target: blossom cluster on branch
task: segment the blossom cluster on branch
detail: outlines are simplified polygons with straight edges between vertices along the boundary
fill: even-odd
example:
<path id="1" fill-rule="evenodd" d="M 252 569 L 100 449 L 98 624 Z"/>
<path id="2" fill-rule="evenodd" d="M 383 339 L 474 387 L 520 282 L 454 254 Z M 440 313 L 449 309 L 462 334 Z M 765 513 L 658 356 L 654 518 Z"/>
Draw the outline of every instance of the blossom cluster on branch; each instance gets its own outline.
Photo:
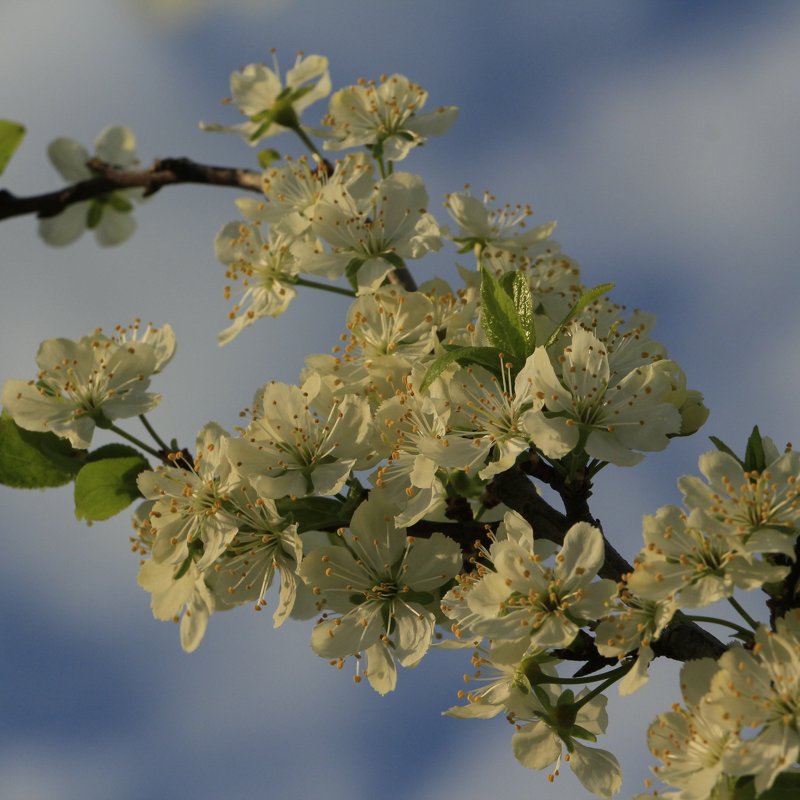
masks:
<path id="1" fill-rule="evenodd" d="M 611 301 L 612 284 L 585 287 L 578 266 L 552 238 L 554 223 L 529 226 L 530 207 L 503 205 L 465 189 L 446 196 L 449 225 L 432 214 L 423 177 L 396 167 L 457 119 L 453 106 L 426 111 L 427 91 L 398 74 L 335 91 L 318 129 L 300 122 L 305 111 L 332 91 L 325 57 L 308 55 L 281 77 L 277 66 L 251 65 L 231 75 L 231 101 L 246 118 L 237 125 L 204 124 L 208 131 L 237 132 L 253 145 L 278 134 L 296 134 L 310 152 L 299 159 L 261 150 L 260 196 L 237 200 L 240 217 L 221 226 L 214 243 L 231 308 L 218 342 L 228 345 L 265 317 L 277 317 L 307 288 L 351 296 L 341 340 L 327 353 L 309 355 L 296 384 L 265 382 L 252 401 L 246 423 L 229 432 L 214 421 L 202 426 L 191 449 L 161 439 L 144 416 L 161 398 L 147 389 L 175 351 L 173 329 L 139 325 L 41 344 L 36 378 L 4 382 L 0 478 L 11 486 L 40 487 L 75 481 L 76 514 L 90 520 L 106 519 L 135 501 L 133 546 L 141 561 L 138 579 L 158 619 L 180 621 L 180 644 L 189 652 L 200 646 L 211 615 L 245 604 L 261 610 L 275 582 L 274 625 L 316 617 L 310 641 L 314 652 L 385 694 L 397 688 L 399 667 L 415 667 L 431 648 L 470 649 L 476 679 L 447 714 L 461 718 L 505 717 L 513 724 L 512 751 L 521 764 L 557 775 L 563 759 L 589 791 L 606 798 L 621 790 L 621 767 L 612 753 L 592 746 L 607 728 L 605 691 L 616 683 L 625 696 L 643 688 L 656 654 L 686 660 L 681 684 L 685 705 L 659 716 L 647 733 L 658 775 L 680 800 L 748 796 L 798 787 L 795 766 L 800 750 L 800 613 L 797 609 L 800 456 L 753 431 L 742 459 L 722 441 L 699 461 L 702 475 L 679 480 L 686 508 L 666 506 L 644 520 L 642 549 L 630 566 L 615 552 L 588 508 L 593 478 L 606 466 L 628 467 L 702 426 L 709 411 L 653 333 L 654 317 Z M 133 232 L 132 204 L 117 190 L 79 200 L 39 225 L 44 240 L 61 246 L 91 227 L 101 244 L 116 244 Z M 126 169 L 136 160 L 133 133 L 118 127 L 105 130 L 96 143 L 99 166 L 79 144 L 61 138 L 50 147 L 50 158 L 68 181 L 81 181 L 108 167 Z M 416 286 L 409 266 L 449 246 L 473 263 L 459 266 L 456 286 L 438 277 Z M 759 589 L 768 595 L 769 620 L 755 621 L 734 595 Z M 688 614 L 723 599 L 741 616 L 738 622 Z M 738 643 L 728 646 L 696 626 L 697 621 L 727 624 Z M 117 422 L 139 416 L 154 444 L 146 444 Z M 127 442 L 91 449 L 97 426 Z M 537 495 L 537 483 L 559 493 L 565 515 Z M 322 153 L 361 148 L 332 162 Z"/>

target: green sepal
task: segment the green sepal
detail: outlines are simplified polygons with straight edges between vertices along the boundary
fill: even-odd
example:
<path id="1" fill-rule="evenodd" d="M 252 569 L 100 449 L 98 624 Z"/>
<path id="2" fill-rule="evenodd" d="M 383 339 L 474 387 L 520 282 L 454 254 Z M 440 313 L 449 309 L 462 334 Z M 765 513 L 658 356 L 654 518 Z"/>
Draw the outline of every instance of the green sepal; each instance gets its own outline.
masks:
<path id="1" fill-rule="evenodd" d="M 203 556 L 204 546 L 203 542 L 197 539 L 195 539 L 187 543 L 188 552 L 189 553 L 173 576 L 173 580 L 177 580 L 183 577 L 188 571 L 193 561 Z"/>
<path id="2" fill-rule="evenodd" d="M 489 270 L 482 268 L 481 295 L 482 312 L 481 317 L 482 326 L 490 342 L 506 356 L 520 366 L 527 357 L 527 337 L 513 300 Z"/>
<path id="3" fill-rule="evenodd" d="M 574 723 L 569 730 L 569 735 L 572 737 L 593 742 L 597 742 L 597 736 L 585 728 Z"/>
<path id="4" fill-rule="evenodd" d="M 345 276 L 352 288 L 356 291 L 358 290 L 357 274 L 359 269 L 364 263 L 365 259 L 353 258 L 347 265 L 345 269 Z"/>
<path id="5" fill-rule="evenodd" d="M 259 164 L 263 169 L 267 169 L 273 162 L 281 158 L 281 154 L 273 148 L 267 148 L 258 152 L 257 159 Z"/>
<path id="6" fill-rule="evenodd" d="M 467 472 L 460 470 L 451 470 L 446 485 L 448 496 L 452 496 L 468 498 L 479 498 L 485 489 L 487 481 L 481 478 L 474 472 Z"/>
<path id="7" fill-rule="evenodd" d="M 545 345 L 546 348 L 551 347 L 555 342 L 562 331 L 578 314 L 592 302 L 607 293 L 616 285 L 612 283 L 604 283 L 587 290 L 572 307 L 567 314 L 555 328 Z"/>
<path id="8" fill-rule="evenodd" d="M 425 391 L 442 372 L 452 363 L 458 363 L 463 366 L 471 364 L 478 364 L 484 367 L 494 374 L 498 374 L 501 362 L 500 355 L 500 350 L 490 347 L 460 346 L 445 345 L 448 351 L 436 358 L 427 370 L 420 386 L 420 391 Z"/>
<path id="9" fill-rule="evenodd" d="M 432 593 L 409 590 L 407 591 L 402 591 L 399 595 L 403 602 L 413 602 L 426 607 L 430 606 L 435 602 L 435 597 Z"/>
<path id="10" fill-rule="evenodd" d="M 755 471 L 759 473 L 763 472 L 766 468 L 767 464 L 763 445 L 763 441 L 759 431 L 758 426 L 755 425 L 747 442 L 744 463 L 744 470 L 747 472 Z"/>
<path id="11" fill-rule="evenodd" d="M 19 123 L 10 120 L 0 119 L 0 175 L 4 171 L 9 161 L 24 137 L 26 130 L 24 126 Z"/>
<path id="12" fill-rule="evenodd" d="M 344 503 L 332 498 L 318 497 L 306 497 L 297 499 L 283 498 L 276 501 L 276 507 L 280 515 L 297 524 L 299 533 L 310 530 L 324 530 L 332 528 L 344 527 L 349 524 L 349 518 L 344 509 Z"/>
<path id="13" fill-rule="evenodd" d="M 563 706 L 570 706 L 574 704 L 575 700 L 575 695 L 573 690 L 567 688 L 560 694 L 556 702 L 556 706 L 560 707 Z"/>
<path id="14" fill-rule="evenodd" d="M 87 210 L 86 221 L 87 228 L 91 230 L 97 227 L 101 220 L 103 212 L 103 204 L 102 200 L 92 200 Z"/>
<path id="15" fill-rule="evenodd" d="M 49 432 L 32 432 L 19 427 L 8 413 L 3 411 L 0 421 L 0 484 L 16 488 L 30 489 L 35 488 L 50 488 L 65 485 L 73 479 L 81 467 L 86 455 L 85 450 L 77 450 L 70 445 L 69 441 Z"/>
<path id="16" fill-rule="evenodd" d="M 383 157 L 383 140 L 379 139 L 374 145 L 368 147 L 372 156 L 374 160 L 380 163 Z"/>
<path id="17" fill-rule="evenodd" d="M 270 120 L 262 123 L 249 137 L 249 141 L 255 142 L 263 136 L 272 124 L 272 120 Z"/>
<path id="18" fill-rule="evenodd" d="M 132 211 L 134 207 L 132 203 L 123 196 L 117 193 L 112 193 L 107 196 L 107 203 L 116 211 L 122 213 L 128 213 Z"/>
<path id="19" fill-rule="evenodd" d="M 184 576 L 188 571 L 193 561 L 193 554 L 190 552 L 186 557 L 177 570 L 173 576 L 173 580 L 178 580 Z"/>
<path id="20" fill-rule="evenodd" d="M 730 793 L 725 796 L 734 800 L 782 800 L 795 800 L 800 794 L 800 773 L 794 772 L 784 772 L 777 776 L 771 788 L 760 794 L 756 794 L 753 776 L 746 776 L 739 779 Z"/>
<path id="21" fill-rule="evenodd" d="M 291 91 L 291 98 L 292 102 L 295 102 L 310 92 L 317 87 L 310 85 L 299 87 Z M 283 92 L 279 96 L 279 98 L 282 98 Z M 285 88 L 284 92 L 287 90 Z"/>
<path id="22" fill-rule="evenodd" d="M 148 461 L 135 449 L 126 445 L 111 444 L 99 448 L 88 455 L 87 462 L 80 470 L 75 478 L 74 497 L 76 518 L 91 521 L 108 519 L 128 507 L 133 501 L 142 496 L 138 489 L 137 478 L 142 471 L 149 469 Z"/>

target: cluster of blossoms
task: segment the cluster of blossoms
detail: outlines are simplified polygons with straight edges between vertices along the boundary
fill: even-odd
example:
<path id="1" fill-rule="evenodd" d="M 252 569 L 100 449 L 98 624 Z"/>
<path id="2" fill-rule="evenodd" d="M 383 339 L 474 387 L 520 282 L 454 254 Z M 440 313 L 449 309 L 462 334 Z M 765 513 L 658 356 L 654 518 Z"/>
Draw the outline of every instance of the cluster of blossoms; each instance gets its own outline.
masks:
<path id="1" fill-rule="evenodd" d="M 505 716 L 513 725 L 512 752 L 523 765 L 556 775 L 563 759 L 590 792 L 609 798 L 621 787 L 620 765 L 610 752 L 591 746 L 607 727 L 605 688 L 618 681 L 622 695 L 643 687 L 656 643 L 679 611 L 733 598 L 735 589 L 779 588 L 793 569 L 800 526 L 800 456 L 757 436 L 744 463 L 725 448 L 701 458 L 699 477 L 679 481 L 687 509 L 668 506 L 644 520 L 644 546 L 629 574 L 600 578 L 608 555 L 603 534 L 586 513 L 570 519 L 557 542 L 539 535 L 524 518 L 498 501 L 492 487 L 508 473 L 525 469 L 564 493 L 588 490 L 592 477 L 608 464 L 627 467 L 701 427 L 707 415 L 700 393 L 687 389 L 684 373 L 652 336 L 653 317 L 612 304 L 605 285 L 591 290 L 581 283 L 580 270 L 552 238 L 554 223 L 527 228 L 528 206 L 496 206 L 494 197 L 452 192 L 444 203 L 457 229 L 436 221 L 422 177 L 393 168 L 430 136 L 444 133 L 457 116 L 454 107 L 423 113 L 427 92 L 399 74 L 334 92 L 320 130 L 302 125 L 299 115 L 331 91 L 326 58 L 302 56 L 282 81 L 276 69 L 252 64 L 231 77 L 232 101 L 248 119 L 237 126 L 205 125 L 208 130 L 238 131 L 251 145 L 281 132 L 295 132 L 312 155 L 272 162 L 263 170 L 262 197 L 237 201 L 242 218 L 222 226 L 214 245 L 225 270 L 227 299 L 240 287 L 219 342 L 226 345 L 262 317 L 281 315 L 302 287 L 332 290 L 352 297 L 340 345 L 307 358 L 297 385 L 268 381 L 255 394 L 248 423 L 231 434 L 212 421 L 199 430 L 193 453 L 156 439 L 161 465 L 138 472 L 134 548 L 141 560 L 138 582 L 151 596 L 155 618 L 180 622 L 180 642 L 187 652 L 198 648 L 212 613 L 247 604 L 261 610 L 277 577 L 276 628 L 291 618 L 316 618 L 311 649 L 340 668 L 352 656 L 357 677 L 383 695 L 397 687 L 397 665 L 415 667 L 443 632 L 453 633 L 439 647 L 470 648 L 481 688 L 459 693 L 467 702 L 445 712 L 460 719 Z M 681 800 L 706 797 L 714 788 L 749 775 L 760 793 L 797 760 L 800 744 L 800 615 L 793 611 L 751 631 L 735 626 L 748 647 L 734 646 L 719 659 L 691 662 L 683 672 L 684 706 L 658 718 L 648 734 L 659 777 L 677 787 Z M 107 337 L 98 331 L 77 341 L 54 339 L 41 344 L 37 380 L 5 382 L 2 402 L 19 429 L 57 434 L 80 451 L 89 448 L 95 426 L 120 432 L 114 421 L 152 410 L 159 398 L 145 390 L 175 351 L 173 331 L 135 325 Z M 460 267 L 458 287 L 437 278 L 415 287 L 407 264 L 449 245 L 475 258 L 475 269 Z M 585 683 L 599 686 L 574 693 L 557 669 L 583 655 Z M 125 166 L 133 138 L 111 128 L 97 150 L 117 140 L 127 156 L 106 152 L 103 159 Z M 318 134 L 326 151 L 365 147 L 332 163 L 312 144 Z M 69 149 L 63 141 L 52 150 L 65 166 Z"/>

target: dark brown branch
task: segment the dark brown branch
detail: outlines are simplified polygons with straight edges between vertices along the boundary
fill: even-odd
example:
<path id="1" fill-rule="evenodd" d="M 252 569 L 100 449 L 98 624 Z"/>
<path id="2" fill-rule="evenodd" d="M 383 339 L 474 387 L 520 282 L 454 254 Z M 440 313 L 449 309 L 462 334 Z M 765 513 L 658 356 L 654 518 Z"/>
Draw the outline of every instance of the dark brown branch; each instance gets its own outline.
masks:
<path id="1" fill-rule="evenodd" d="M 533 528 L 535 536 L 562 544 L 567 531 L 571 526 L 569 519 L 552 507 L 538 495 L 534 486 L 521 469 L 516 467 L 496 477 L 489 487 L 491 493 L 510 508 L 522 515 Z M 686 661 L 704 657 L 718 658 L 726 649 L 724 644 L 694 623 L 677 616 L 670 624 L 657 642 L 653 644 L 654 653 L 682 661 Z M 600 576 L 618 581 L 633 568 L 605 538 L 605 561 L 599 572 Z"/>
<path id="2" fill-rule="evenodd" d="M 52 217 L 73 204 L 99 198 L 117 190 L 143 187 L 145 196 L 152 195 L 164 186 L 180 184 L 197 184 L 234 187 L 261 194 L 261 171 L 203 165 L 186 158 L 166 158 L 155 161 L 150 168 L 136 171 L 120 171 L 98 160 L 92 160 L 87 164 L 97 176 L 66 187 L 57 191 L 34 196 L 18 197 L 6 190 L 0 190 L 0 220 L 34 213 L 38 217 Z"/>

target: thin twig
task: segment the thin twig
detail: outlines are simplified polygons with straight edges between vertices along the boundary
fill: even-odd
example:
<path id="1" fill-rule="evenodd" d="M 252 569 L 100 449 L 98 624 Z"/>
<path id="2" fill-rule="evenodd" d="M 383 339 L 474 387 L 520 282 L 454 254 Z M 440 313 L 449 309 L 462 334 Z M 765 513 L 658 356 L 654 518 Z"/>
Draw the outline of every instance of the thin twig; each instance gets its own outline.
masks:
<path id="1" fill-rule="evenodd" d="M 121 171 L 96 159 L 88 162 L 89 168 L 95 173 L 95 177 L 68 186 L 56 191 L 33 196 L 19 197 L 6 190 L 0 190 L 0 220 L 18 216 L 33 214 L 41 218 L 54 216 L 74 204 L 98 198 L 120 189 L 143 188 L 145 196 L 150 196 L 165 186 L 180 184 L 198 184 L 233 187 L 261 194 L 261 172 L 257 171 L 200 164 L 187 158 L 166 158 L 156 160 L 150 168 L 136 171 Z"/>

